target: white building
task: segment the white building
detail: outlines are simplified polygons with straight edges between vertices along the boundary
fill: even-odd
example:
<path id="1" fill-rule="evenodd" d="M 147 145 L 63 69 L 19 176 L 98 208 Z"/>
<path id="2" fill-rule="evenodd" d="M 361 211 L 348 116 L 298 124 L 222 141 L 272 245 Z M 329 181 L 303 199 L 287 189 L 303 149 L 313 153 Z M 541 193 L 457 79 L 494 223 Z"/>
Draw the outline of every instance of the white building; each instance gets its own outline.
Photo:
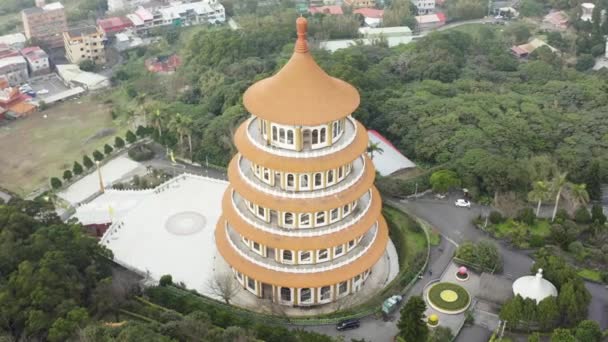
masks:
<path id="1" fill-rule="evenodd" d="M 16 33 L 14 34 L 10 34 L 2 36 L 0 36 L 0 44 L 5 44 L 10 47 L 16 49 L 21 49 L 25 46 L 26 40 L 26 38 L 24 34 L 20 33 Z"/>
<path id="2" fill-rule="evenodd" d="M 33 47 L 28 47 L 21 50 L 21 53 L 26 60 L 28 64 L 30 72 L 32 76 L 44 74 L 50 72 L 50 66 L 48 54 L 38 46 L 31 46 Z"/>
<path id="3" fill-rule="evenodd" d="M 4 77 L 8 80 L 10 85 L 16 85 L 24 83 L 28 80 L 29 76 L 28 73 L 27 62 L 23 56 L 13 56 L 0 59 L 0 77 Z"/>
<path id="4" fill-rule="evenodd" d="M 544 299 L 550 296 L 557 297 L 558 292 L 555 286 L 550 282 L 543 278 L 542 273 L 542 269 L 538 269 L 536 276 L 524 276 L 517 279 L 512 286 L 514 295 L 520 295 L 523 299 L 529 298 L 535 300 L 537 304 L 541 302 Z"/>
<path id="5" fill-rule="evenodd" d="M 426 14 L 433 13 L 435 9 L 435 0 L 409 0 L 411 1 L 413 5 L 415 5 L 418 10 L 418 14 L 421 15 Z"/>
<path id="6" fill-rule="evenodd" d="M 68 87 L 81 87 L 87 90 L 92 91 L 108 87 L 110 86 L 110 80 L 106 77 L 102 75 L 94 73 L 83 71 L 76 65 L 72 64 L 66 64 L 64 65 L 56 65 L 57 72 L 60 77 Z"/>
<path id="7" fill-rule="evenodd" d="M 107 2 L 108 8 L 108 12 L 126 11 L 131 10 L 138 7 L 139 6 L 144 5 L 150 2 L 152 0 L 108 0 Z"/>
<path id="8" fill-rule="evenodd" d="M 595 7 L 596 6 L 592 3 L 582 3 L 581 6 L 582 9 L 581 20 L 591 22 L 592 20 L 592 14 Z"/>
<path id="9" fill-rule="evenodd" d="M 320 48 L 333 52 L 359 44 L 367 45 L 371 45 L 375 42 L 382 39 L 386 41 L 388 47 L 392 47 L 403 44 L 409 44 L 412 40 L 412 33 L 409 27 L 403 26 L 405 27 L 395 27 L 381 28 L 363 27 L 359 29 L 359 33 L 364 38 L 356 39 L 358 40 L 353 39 L 333 40 L 323 41 L 319 43 Z"/>
<path id="10" fill-rule="evenodd" d="M 126 16 L 133 22 L 134 28 L 137 32 L 146 32 L 152 28 L 174 26 L 180 27 L 198 25 L 205 23 L 222 23 L 226 20 L 224 7 L 216 0 L 205 0 L 195 2 L 177 1 L 169 3 L 169 5 L 147 9 L 141 6 L 133 13 Z"/>

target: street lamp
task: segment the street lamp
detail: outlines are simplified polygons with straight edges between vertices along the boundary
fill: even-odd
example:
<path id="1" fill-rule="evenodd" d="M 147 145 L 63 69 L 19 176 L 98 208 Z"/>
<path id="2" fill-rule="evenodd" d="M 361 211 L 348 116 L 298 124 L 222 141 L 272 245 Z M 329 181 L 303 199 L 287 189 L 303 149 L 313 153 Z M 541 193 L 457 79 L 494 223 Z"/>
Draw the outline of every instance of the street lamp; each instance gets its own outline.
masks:
<path id="1" fill-rule="evenodd" d="M 105 192 L 104 186 L 101 173 L 100 166 L 100 162 L 98 161 L 96 161 L 97 171 L 99 180 L 100 192 L 103 193 Z"/>

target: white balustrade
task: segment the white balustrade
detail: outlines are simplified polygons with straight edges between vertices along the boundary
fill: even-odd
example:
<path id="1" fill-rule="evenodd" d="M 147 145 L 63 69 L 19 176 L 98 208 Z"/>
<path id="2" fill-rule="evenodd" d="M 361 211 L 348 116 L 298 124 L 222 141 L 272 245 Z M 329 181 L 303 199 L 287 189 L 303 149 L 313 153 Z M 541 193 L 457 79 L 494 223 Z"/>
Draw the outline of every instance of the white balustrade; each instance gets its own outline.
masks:
<path id="1" fill-rule="evenodd" d="M 372 229 L 375 229 L 372 239 L 368 245 L 356 253 L 347 258 L 336 263 L 332 263 L 329 265 L 321 267 L 308 267 L 311 265 L 295 265 L 291 267 L 271 265 L 272 264 L 265 263 L 259 260 L 238 248 L 230 237 L 227 223 L 225 227 L 226 238 L 231 246 L 240 256 L 253 263 L 264 268 L 280 272 L 289 273 L 317 273 L 329 271 L 336 269 L 351 263 L 356 260 L 369 251 L 372 245 L 373 246 L 378 234 L 378 224 L 376 223 Z"/>

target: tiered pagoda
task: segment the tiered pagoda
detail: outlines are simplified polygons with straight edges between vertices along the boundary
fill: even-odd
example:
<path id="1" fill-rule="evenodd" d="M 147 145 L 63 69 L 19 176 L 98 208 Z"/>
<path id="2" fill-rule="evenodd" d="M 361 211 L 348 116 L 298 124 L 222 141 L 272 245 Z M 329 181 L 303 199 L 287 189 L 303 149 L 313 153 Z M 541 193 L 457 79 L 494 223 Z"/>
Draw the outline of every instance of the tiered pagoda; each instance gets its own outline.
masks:
<path id="1" fill-rule="evenodd" d="M 358 106 L 360 98 L 357 90 L 349 84 L 326 74 L 316 63 L 307 48 L 307 20 L 300 17 L 297 21 L 297 39 L 292 57 L 278 73 L 254 84 L 244 93 L 244 105 L 252 116 L 236 130 L 234 138 L 238 152 L 229 165 L 228 172 L 230 184 L 223 198 L 222 213 L 215 232 L 217 248 L 244 288 L 260 298 L 270 298 L 276 303 L 295 306 L 309 306 L 329 303 L 360 290 L 376 264 L 384 254 L 389 239 L 387 225 L 381 214 L 381 196 L 374 186 L 375 170 L 366 152 L 368 137 L 365 127 L 351 116 Z"/>

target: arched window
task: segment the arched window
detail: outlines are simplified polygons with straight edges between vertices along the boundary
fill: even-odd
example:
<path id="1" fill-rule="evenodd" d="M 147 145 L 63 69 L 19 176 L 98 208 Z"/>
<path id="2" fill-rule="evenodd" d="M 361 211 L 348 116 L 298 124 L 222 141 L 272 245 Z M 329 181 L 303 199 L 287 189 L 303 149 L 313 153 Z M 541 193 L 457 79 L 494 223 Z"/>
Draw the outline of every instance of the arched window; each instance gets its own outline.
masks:
<path id="1" fill-rule="evenodd" d="M 300 188 L 306 189 L 309 188 L 308 178 L 308 174 L 303 174 L 301 175 L 300 176 Z"/>
<path id="2" fill-rule="evenodd" d="M 327 183 L 330 184 L 334 182 L 334 170 L 329 170 L 327 174 Z"/>
<path id="3" fill-rule="evenodd" d="M 302 303 L 306 303 L 312 301 L 311 290 L 310 288 L 304 288 L 300 290 L 300 302 Z"/>
<path id="4" fill-rule="evenodd" d="M 287 186 L 290 187 L 294 187 L 295 185 L 295 178 L 293 174 L 287 174 Z"/>
<path id="5" fill-rule="evenodd" d="M 350 206 L 351 205 L 347 204 L 343 207 L 343 216 L 346 216 L 350 211 Z"/>
<path id="6" fill-rule="evenodd" d="M 272 139 L 273 141 L 277 141 L 278 137 L 277 132 L 277 128 L 276 126 L 272 126 Z"/>
<path id="7" fill-rule="evenodd" d="M 293 262 L 293 255 L 292 251 L 288 250 L 283 250 L 282 257 L 283 261 L 286 262 Z"/>
<path id="8" fill-rule="evenodd" d="M 322 174 L 320 173 L 316 173 L 315 176 L 315 181 L 314 183 L 315 187 L 319 187 L 322 186 Z"/>
<path id="9" fill-rule="evenodd" d="M 329 286 L 325 286 L 320 289 L 320 300 L 324 300 L 322 301 L 329 300 L 331 297 L 331 287 Z"/>
<path id="10" fill-rule="evenodd" d="M 317 260 L 317 261 L 322 262 L 320 261 L 325 261 L 329 259 L 329 250 L 327 249 L 323 249 L 318 251 Z"/>
<path id="11" fill-rule="evenodd" d="M 333 130 L 332 134 L 334 138 L 335 137 L 338 136 L 339 132 L 339 127 L 338 129 L 339 125 L 337 120 L 336 122 L 333 123 L 332 128 L 333 126 Z"/>
<path id="12" fill-rule="evenodd" d="M 326 141 L 326 128 L 322 128 L 320 131 L 320 140 L 319 138 L 320 143 L 325 143 Z"/>
<path id="13" fill-rule="evenodd" d="M 299 221 L 300 227 L 305 227 L 310 226 L 310 214 L 308 213 L 301 213 L 300 215 L 300 219 Z"/>
<path id="14" fill-rule="evenodd" d="M 294 217 L 293 213 L 287 212 L 284 215 L 284 224 L 287 225 L 293 225 L 294 223 Z"/>
<path id="15" fill-rule="evenodd" d="M 326 221 L 325 218 L 325 212 L 317 212 L 316 215 L 316 224 L 317 226 L 322 225 L 324 225 Z"/>
<path id="16" fill-rule="evenodd" d="M 294 143 L 294 134 L 293 130 L 288 130 L 287 133 L 287 143 L 291 145 L 295 144 Z"/>
<path id="17" fill-rule="evenodd" d="M 315 130 L 312 130 L 312 144 L 318 144 L 319 142 L 319 133 L 317 129 L 313 129 Z"/>
<path id="18" fill-rule="evenodd" d="M 281 294 L 281 300 L 284 301 L 291 302 L 292 300 L 291 295 L 292 297 L 292 293 L 290 288 L 281 287 L 280 296 Z"/>
<path id="19" fill-rule="evenodd" d="M 301 251 L 300 254 L 300 262 L 303 263 L 310 263 L 312 260 L 311 256 L 311 252 L 309 251 Z"/>
<path id="20" fill-rule="evenodd" d="M 279 130 L 279 142 L 281 143 L 285 143 L 285 129 L 281 128 Z"/>

